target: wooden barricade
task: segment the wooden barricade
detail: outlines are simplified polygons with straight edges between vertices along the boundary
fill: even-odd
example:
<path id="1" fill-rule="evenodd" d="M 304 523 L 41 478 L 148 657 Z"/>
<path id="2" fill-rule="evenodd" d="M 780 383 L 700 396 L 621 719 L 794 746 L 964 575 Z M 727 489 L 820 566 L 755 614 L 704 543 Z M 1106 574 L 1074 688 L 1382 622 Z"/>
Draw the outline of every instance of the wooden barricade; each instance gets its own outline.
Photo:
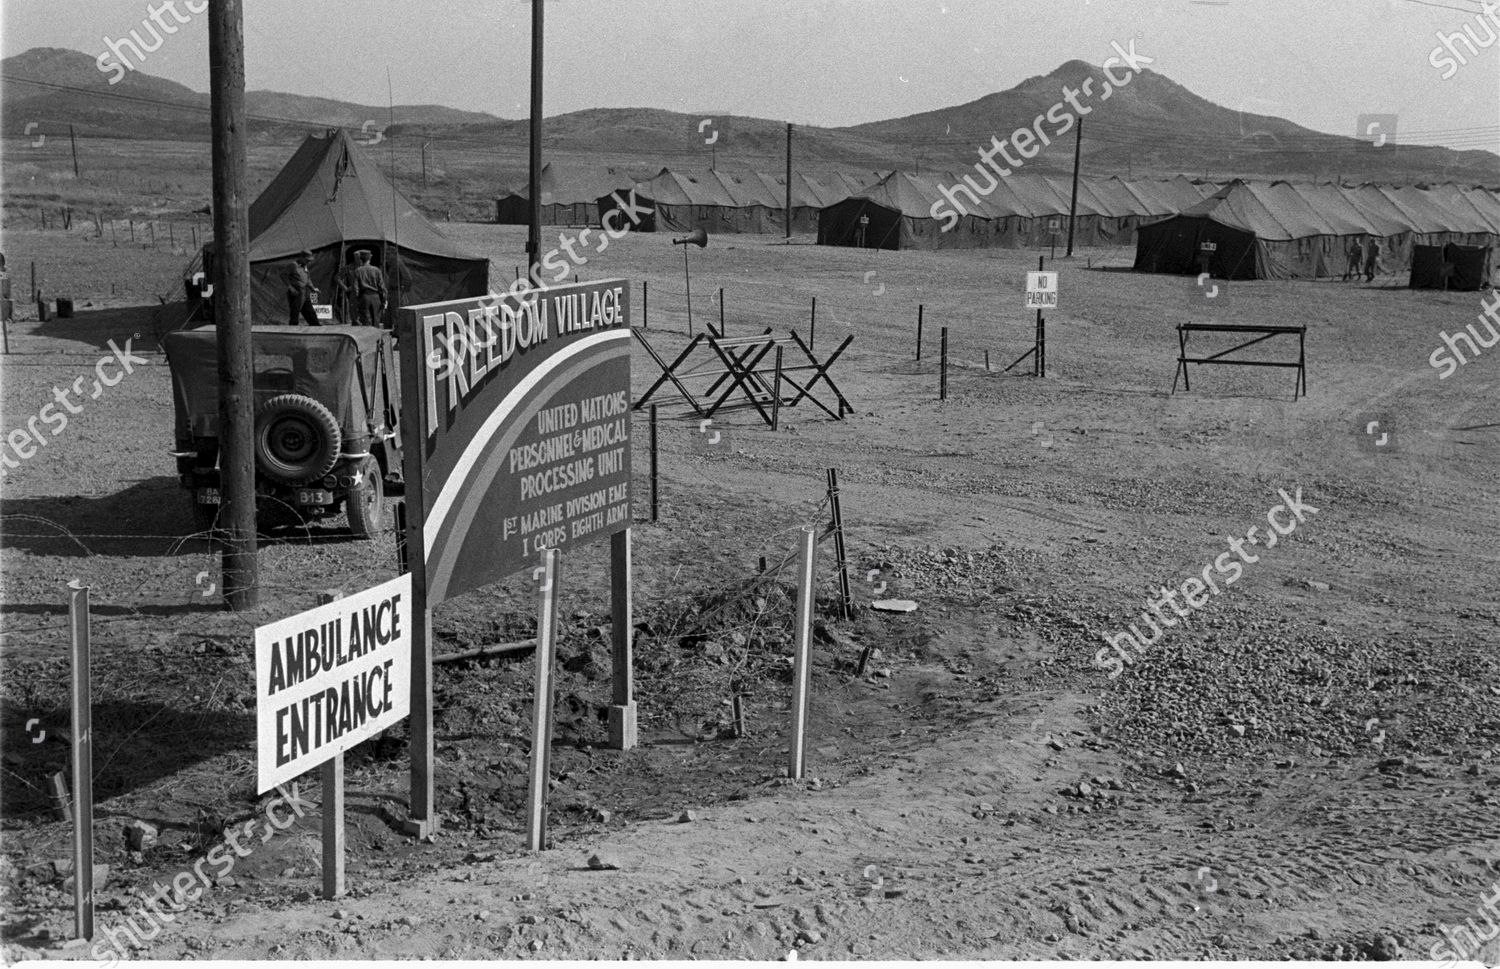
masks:
<path id="1" fill-rule="evenodd" d="M 1175 394 L 1178 378 L 1182 380 L 1185 391 L 1190 391 L 1187 364 L 1213 364 L 1289 368 L 1297 370 L 1297 380 L 1294 390 L 1294 400 L 1306 395 L 1305 338 L 1306 326 L 1276 326 L 1188 323 L 1178 325 L 1179 347 L 1178 365 L 1172 390 Z M 1286 361 L 1227 359 L 1229 355 L 1280 335 L 1296 335 L 1298 342 L 1297 361 Z M 1188 335 L 1195 332 L 1253 334 L 1254 338 L 1206 357 L 1188 357 Z"/>
<path id="2" fill-rule="evenodd" d="M 772 429 L 777 429 L 781 407 L 795 407 L 805 399 L 836 420 L 854 411 L 833 380 L 830 369 L 854 338 L 850 335 L 822 362 L 797 333 L 779 337 L 769 328 L 759 335 L 725 338 L 710 332 L 696 334 L 669 364 L 640 328 L 632 331 L 661 370 L 661 376 L 633 403 L 636 410 L 646 407 L 656 393 L 669 382 L 700 417 L 710 417 L 723 407 L 753 407 Z M 787 351 L 799 352 L 806 362 L 788 365 L 784 357 Z M 833 398 L 827 402 L 818 396 L 820 383 Z M 707 380 L 708 384 L 695 393 L 690 382 Z M 729 403 L 737 392 L 742 399 Z M 694 362 L 694 355 L 707 358 Z"/>

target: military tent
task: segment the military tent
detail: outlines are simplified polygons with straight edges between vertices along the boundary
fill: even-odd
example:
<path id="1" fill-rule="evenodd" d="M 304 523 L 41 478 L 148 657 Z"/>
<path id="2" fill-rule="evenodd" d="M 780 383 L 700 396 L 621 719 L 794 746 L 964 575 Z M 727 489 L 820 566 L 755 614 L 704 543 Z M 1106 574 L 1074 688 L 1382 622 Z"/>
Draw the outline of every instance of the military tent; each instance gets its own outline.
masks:
<path id="1" fill-rule="evenodd" d="M 1218 279 L 1285 279 L 1340 275 L 1346 267 L 1346 254 L 1353 240 L 1378 233 L 1349 206 L 1346 211 L 1322 213 L 1287 183 L 1248 183 L 1237 180 L 1177 215 L 1139 228 L 1135 270 L 1192 274 L 1201 271 L 1200 246 L 1206 242 L 1217 246 L 1209 258 L 1209 271 Z"/>
<path id="2" fill-rule="evenodd" d="M 1490 261 L 1492 250 L 1487 248 L 1460 246 L 1451 243 L 1443 246 L 1418 245 L 1413 247 L 1408 288 L 1459 291 L 1477 291 L 1489 283 L 1491 270 Z"/>
<path id="3" fill-rule="evenodd" d="M 257 323 L 285 323 L 288 311 L 284 274 L 302 249 L 312 252 L 311 275 L 324 301 L 335 302 L 340 275 L 353 263 L 353 253 L 362 249 L 372 252 L 372 262 L 384 270 L 390 290 L 387 324 L 397 306 L 483 295 L 488 288 L 488 260 L 451 242 L 403 195 L 396 191 L 361 145 L 342 130 L 308 136 L 287 163 L 249 207 L 249 220 L 252 317 Z M 212 277 L 212 251 L 205 248 L 205 271 Z M 335 306 L 340 320 L 348 318 L 343 306 Z"/>
<path id="4" fill-rule="evenodd" d="M 781 233 L 785 231 L 786 183 L 784 175 L 749 171 L 680 171 L 663 168 L 655 177 L 633 184 L 638 205 L 651 209 L 635 228 L 639 231 L 667 231 L 679 234 L 700 227 L 711 234 L 736 233 Z M 791 191 L 793 231 L 815 231 L 820 209 L 831 203 L 846 198 L 861 188 L 878 180 L 879 176 L 841 173 L 806 175 L 794 172 Z M 601 215 L 619 203 L 603 196 L 598 201 Z"/>
<path id="5" fill-rule="evenodd" d="M 549 162 L 542 170 L 541 224 L 564 226 L 599 226 L 601 213 L 600 200 L 621 189 L 627 190 L 636 180 L 628 174 L 618 173 L 612 167 L 600 172 L 579 172 L 555 169 Z M 528 186 L 524 184 L 509 189 L 496 199 L 496 223 L 508 225 L 528 225 L 530 220 Z"/>
<path id="6" fill-rule="evenodd" d="M 993 230 L 990 219 L 972 214 L 950 219 L 940 219 L 933 216 L 934 207 L 945 198 L 940 187 L 948 183 L 935 176 L 895 172 L 852 196 L 821 209 L 818 221 L 818 244 L 885 249 L 973 248 L 988 245 Z M 942 230 L 951 223 L 951 230 Z"/>
<path id="7" fill-rule="evenodd" d="M 1474 273 L 1470 265 L 1479 257 L 1485 267 L 1479 274 L 1488 277 L 1493 248 L 1500 237 L 1487 211 L 1487 193 L 1475 195 L 1452 186 L 1428 188 L 1365 185 L 1349 187 L 1300 183 L 1234 182 L 1179 215 L 1139 229 L 1136 270 L 1193 273 L 1200 271 L 1199 246 L 1203 241 L 1217 244 L 1210 271 L 1221 278 L 1305 278 L 1342 275 L 1347 268 L 1349 247 L 1375 237 L 1382 242 L 1381 269 L 1398 272 L 1411 265 L 1416 247 L 1427 247 L 1415 274 L 1422 279 L 1431 278 L 1434 252 L 1447 252 L 1463 263 L 1465 282 Z"/>
<path id="8" fill-rule="evenodd" d="M 712 218 L 718 229 L 705 225 L 706 231 L 765 233 L 784 231 L 785 198 L 784 179 L 752 172 L 735 173 L 713 170 L 697 177 L 716 182 L 730 201 L 733 212 L 714 212 Z M 778 181 L 783 189 L 778 192 Z"/>

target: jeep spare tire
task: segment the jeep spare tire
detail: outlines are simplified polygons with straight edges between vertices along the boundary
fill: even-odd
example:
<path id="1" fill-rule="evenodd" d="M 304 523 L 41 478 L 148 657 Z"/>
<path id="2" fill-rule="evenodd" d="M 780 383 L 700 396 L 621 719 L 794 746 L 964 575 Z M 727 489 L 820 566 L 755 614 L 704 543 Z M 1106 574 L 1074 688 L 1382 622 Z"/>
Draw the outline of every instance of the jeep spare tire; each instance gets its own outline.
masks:
<path id="1" fill-rule="evenodd" d="M 334 415 L 322 403 L 303 395 L 283 394 L 266 401 L 255 413 L 255 454 L 257 463 L 267 476 L 283 484 L 295 486 L 311 483 L 329 473 L 338 461 L 342 444 L 340 428 Z"/>

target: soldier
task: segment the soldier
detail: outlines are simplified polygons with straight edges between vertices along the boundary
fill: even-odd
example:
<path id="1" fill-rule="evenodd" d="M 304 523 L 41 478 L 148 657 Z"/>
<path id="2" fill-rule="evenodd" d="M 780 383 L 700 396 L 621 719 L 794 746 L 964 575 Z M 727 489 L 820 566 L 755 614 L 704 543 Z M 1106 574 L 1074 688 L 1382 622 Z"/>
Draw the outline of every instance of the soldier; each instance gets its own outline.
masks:
<path id="1" fill-rule="evenodd" d="M 355 290 L 355 318 L 360 325 L 378 326 L 387 301 L 387 293 L 385 276 L 379 268 L 371 264 L 371 253 L 367 250 L 361 250 L 355 253 L 359 265 L 352 271 Z"/>
<path id="2" fill-rule="evenodd" d="M 1342 280 L 1347 281 L 1352 277 L 1357 279 L 1361 273 L 1361 269 L 1364 258 L 1362 242 L 1356 237 L 1351 242 L 1347 253 L 1348 263 Z"/>
<path id="3" fill-rule="evenodd" d="M 1381 249 L 1378 240 L 1372 236 L 1367 243 L 1365 253 L 1365 271 L 1367 282 L 1373 281 L 1378 270 L 1378 262 Z"/>
<path id="4" fill-rule="evenodd" d="M 288 326 L 298 326 L 299 317 L 309 325 L 316 326 L 320 324 L 313 306 L 313 295 L 315 291 L 308 268 L 312 258 L 310 251 L 304 250 L 295 257 L 291 266 L 282 274 L 287 286 L 287 294 L 289 311 Z"/>

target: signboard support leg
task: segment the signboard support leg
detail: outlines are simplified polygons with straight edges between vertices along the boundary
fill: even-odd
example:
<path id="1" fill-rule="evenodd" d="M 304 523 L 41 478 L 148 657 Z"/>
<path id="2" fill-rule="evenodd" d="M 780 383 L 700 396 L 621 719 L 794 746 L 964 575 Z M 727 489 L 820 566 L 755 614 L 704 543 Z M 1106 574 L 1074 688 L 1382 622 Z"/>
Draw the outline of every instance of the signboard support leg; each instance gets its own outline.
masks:
<path id="1" fill-rule="evenodd" d="M 791 746 L 788 775 L 793 781 L 802 779 L 805 767 L 805 751 L 810 675 L 810 648 L 814 585 L 814 562 L 816 551 L 816 538 L 813 528 L 803 528 L 798 566 L 798 592 L 796 606 Z"/>
<path id="2" fill-rule="evenodd" d="M 430 644 L 431 637 L 431 611 L 427 604 L 425 584 L 414 581 L 412 591 L 413 630 L 410 693 L 410 729 L 411 771 L 410 818 L 403 825 L 404 831 L 420 840 L 437 832 L 440 823 L 435 811 L 433 710 L 432 670 Z"/>
<path id="3" fill-rule="evenodd" d="M 916 360 L 920 362 L 921 356 L 923 327 L 924 305 L 919 303 L 919 308 L 917 324 L 916 345 Z"/>
<path id="4" fill-rule="evenodd" d="M 322 764 L 320 768 L 322 791 L 322 841 L 323 899 L 330 900 L 341 898 L 345 892 L 345 844 L 344 753 L 340 752 Z"/>
<path id="5" fill-rule="evenodd" d="M 1038 314 L 1038 365 L 1041 378 L 1046 378 L 1046 348 L 1045 319 L 1043 313 L 1039 309 Z"/>
<path id="6" fill-rule="evenodd" d="M 637 705 L 635 699 L 633 675 L 632 545 L 630 528 L 611 535 L 611 611 L 613 652 L 612 689 L 612 703 L 608 713 L 609 746 L 613 749 L 628 750 L 637 745 Z"/>
<path id="7" fill-rule="evenodd" d="M 532 745 L 529 762 L 528 809 L 528 849 L 534 851 L 544 850 L 546 845 L 547 804 L 550 782 L 550 758 L 554 697 L 553 673 L 557 634 L 557 587 L 559 551 L 553 547 L 542 551 L 542 565 L 533 571 L 534 576 L 540 573 L 539 607 L 537 637 L 535 694 L 533 716 Z"/>
<path id="8" fill-rule="evenodd" d="M 75 937 L 88 940 L 94 936 L 92 748 L 91 723 L 91 662 L 89 589 L 74 581 L 70 583 L 69 613 L 72 651 L 72 784 L 74 795 L 74 865 Z"/>
<path id="9" fill-rule="evenodd" d="M 322 794 L 321 815 L 322 891 L 324 900 L 333 900 L 342 897 L 346 891 L 345 870 L 345 843 L 344 753 L 341 751 L 319 765 Z M 317 598 L 319 605 L 326 605 L 343 597 L 339 592 L 321 593 Z"/>
<path id="10" fill-rule="evenodd" d="M 1041 348 L 1042 318 L 1042 311 L 1038 308 L 1036 319 L 1034 336 L 1033 357 L 1033 377 L 1041 377 L 1041 362 L 1040 358 Z"/>

